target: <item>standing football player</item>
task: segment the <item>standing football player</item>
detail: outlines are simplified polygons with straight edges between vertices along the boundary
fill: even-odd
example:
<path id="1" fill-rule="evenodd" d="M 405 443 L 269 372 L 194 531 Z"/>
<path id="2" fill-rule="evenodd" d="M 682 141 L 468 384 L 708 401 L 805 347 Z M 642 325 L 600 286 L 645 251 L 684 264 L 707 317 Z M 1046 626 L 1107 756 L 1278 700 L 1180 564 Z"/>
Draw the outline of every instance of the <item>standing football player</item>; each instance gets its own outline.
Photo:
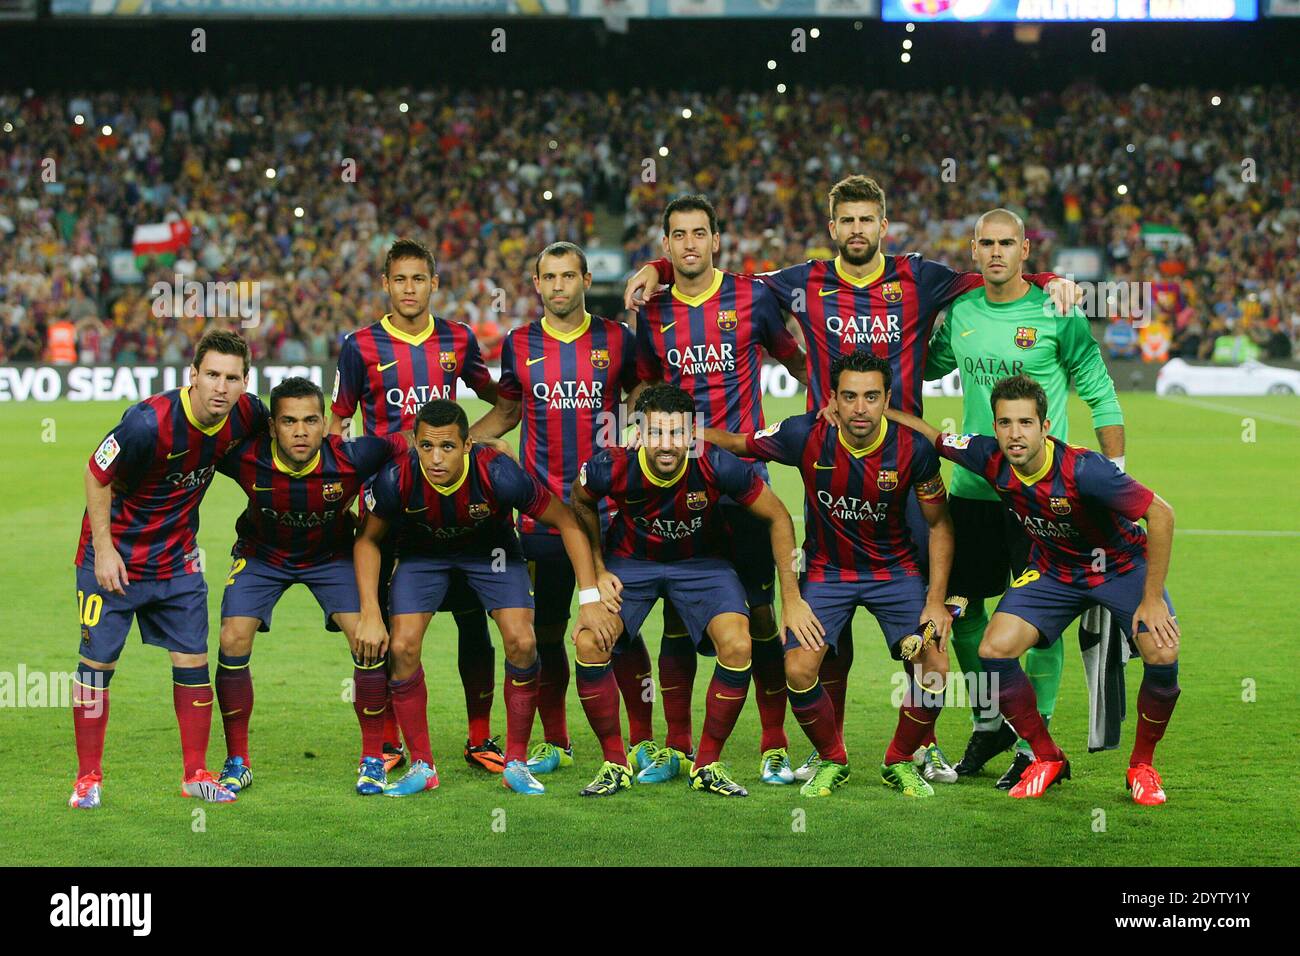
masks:
<path id="1" fill-rule="evenodd" d="M 199 507 L 222 456 L 237 443 L 267 428 L 268 411 L 256 396 L 246 393 L 250 354 L 246 343 L 235 333 L 215 329 L 204 334 L 195 349 L 190 385 L 158 394 L 130 407 L 89 460 L 85 474 L 86 507 L 75 561 L 81 644 L 72 705 L 78 764 L 77 779 L 68 805 L 85 809 L 99 807 L 102 799 L 102 758 L 109 713 L 109 686 L 133 620 L 138 622 L 142 642 L 167 649 L 172 662 L 173 702 L 180 731 L 183 765 L 182 795 L 212 802 L 233 802 L 237 795 L 219 783 L 206 768 L 213 696 L 207 658 L 207 589 L 197 540 Z"/>
<path id="2" fill-rule="evenodd" d="M 637 317 L 638 364 L 642 385 L 665 380 L 692 395 L 702 425 L 737 432 L 763 428 L 761 374 L 764 351 L 783 364 L 796 379 L 807 386 L 806 360 L 796 341 L 786 328 L 776 299 L 760 281 L 715 269 L 713 262 L 721 241 L 715 211 L 706 197 L 695 195 L 676 198 L 664 209 L 662 246 L 674 265 L 675 285 L 650 297 Z M 773 611 L 773 563 L 766 545 L 769 530 L 743 507 L 726 501 L 721 509 L 729 528 L 729 556 L 735 565 L 749 602 L 755 696 L 761 723 L 760 772 L 764 783 L 784 784 L 794 782 L 784 725 L 787 696 L 780 644 Z M 655 763 L 638 776 L 644 782 L 663 782 L 686 755 L 680 744 L 690 736 L 690 701 L 696 666 L 695 653 L 665 604 L 665 635 L 660 654 L 660 678 L 669 738 Z M 754 463 L 761 480 L 767 480 L 765 465 Z"/>
<path id="3" fill-rule="evenodd" d="M 706 696 L 704 729 L 688 775 L 692 789 L 728 796 L 747 796 L 747 791 L 732 778 L 719 756 L 747 698 L 751 669 L 750 610 L 736 568 L 721 556 L 729 552 L 725 539 L 735 527 L 722 515 L 724 497 L 744 509 L 768 531 L 767 552 L 772 555 L 780 578 L 782 601 L 782 631 L 793 630 L 805 641 L 821 635 L 820 627 L 800 594 L 794 569 L 794 532 L 789 512 L 751 466 L 726 451 L 702 443 L 696 450 L 696 400 L 682 389 L 662 382 L 641 391 L 635 406 L 640 448 L 605 448 L 583 465 L 573 491 L 573 504 L 591 540 L 602 597 L 609 606 L 618 606 L 625 636 L 636 634 L 658 598 L 673 601 L 694 647 L 706 648 L 706 635 L 718 660 Z M 606 763 L 584 794 L 605 795 L 630 787 L 632 779 L 617 727 L 617 693 L 608 668 L 613 645 L 588 645 L 580 647 L 577 664 L 578 696 L 603 747 Z M 607 496 L 618 512 L 602 542 L 597 506 Z M 673 777 L 692 748 L 689 736 L 666 757 Z"/>
<path id="4" fill-rule="evenodd" d="M 303 377 L 282 380 L 270 393 L 271 431 L 245 443 L 222 459 L 217 470 L 238 482 L 250 501 L 237 521 L 233 560 L 222 599 L 220 645 L 215 691 L 225 730 L 227 757 L 219 782 L 237 794 L 253 784 L 248 738 L 254 695 L 250 663 L 255 633 L 270 630 L 273 610 L 284 593 L 296 582 L 308 587 L 325 615 L 325 630 L 344 633 L 354 660 L 354 709 L 360 725 L 362 742 L 357 793 L 370 796 L 381 792 L 386 781 L 383 753 L 384 708 L 387 691 L 386 656 L 377 644 L 362 645 L 356 635 L 361 608 L 351 556 L 357 520 L 350 509 L 361 488 L 381 467 L 410 449 L 409 433 L 349 439 L 326 434 L 324 397 L 319 387 Z"/>
<path id="5" fill-rule="evenodd" d="M 993 422 L 989 396 L 994 383 L 1007 376 L 1025 374 L 1045 386 L 1052 436 L 1068 441 L 1067 398 L 1071 382 L 1090 409 L 1100 450 L 1123 471 L 1125 444 L 1123 417 L 1114 386 L 1086 318 L 1077 309 L 1059 316 L 1042 291 L 1020 273 L 1030 248 L 1021 219 L 1007 209 L 994 209 L 979 218 L 970 250 L 985 283 L 957 297 L 931 343 L 925 377 L 932 380 L 960 368 L 963 398 L 962 432 L 993 435 Z M 993 756 L 1011 747 L 1017 740 L 982 690 L 978 649 L 988 622 L 984 599 L 1001 595 L 1010 580 L 1025 571 L 1030 539 L 1008 513 L 987 481 L 963 467 L 954 468 L 950 505 L 957 543 L 950 591 L 969 600 L 967 611 L 954 623 L 953 645 L 960 668 L 971 685 L 974 729 L 956 773 L 976 775 Z M 1025 665 L 1044 721 L 1049 723 L 1056 705 L 1064 658 L 1064 644 L 1056 641 L 1048 647 L 1030 649 Z M 999 789 L 1011 789 L 1033 760 L 1028 741 L 1020 740 L 1010 767 L 994 785 Z"/>
<path id="6" fill-rule="evenodd" d="M 782 308 L 793 315 L 802 330 L 808 352 L 808 410 L 830 407 L 833 398 L 829 378 L 831 361 L 862 347 L 887 360 L 891 367 L 893 407 L 920 415 L 927 344 L 939 314 L 953 299 L 983 284 L 979 273 L 960 273 L 915 252 L 889 256 L 882 250 L 889 228 L 885 192 L 873 178 L 854 174 L 834 184 L 828 195 L 828 232 L 839 254 L 834 259 L 809 261 L 755 276 L 775 295 Z M 839 640 L 836 655 L 826 657 L 821 682 L 832 699 L 842 731 L 847 680 L 853 657 L 851 620 Z M 633 309 L 646 291 L 674 280 L 675 262 L 664 257 L 646 265 L 627 282 L 624 305 Z M 1047 291 L 1063 310 L 1071 306 L 1079 293 L 1074 283 L 1048 273 L 1024 277 Z M 925 774 L 930 781 L 955 782 L 955 772 L 932 739 Z M 926 523 L 914 497 L 907 504 L 907 518 L 924 572 Z M 793 774 L 804 781 L 815 773 L 818 758 L 815 752 Z"/>
<path id="7" fill-rule="evenodd" d="M 514 526 L 514 509 L 558 529 L 580 588 L 578 630 L 589 629 L 600 639 L 612 642 L 618 635 L 618 618 L 602 605 L 587 538 L 570 508 L 505 454 L 471 441 L 464 409 L 450 400 L 436 399 L 423 406 L 417 416 L 414 449 L 382 470 L 367 491 L 367 512 L 353 550 L 362 608 L 357 640 L 365 646 L 387 646 L 390 637 L 377 604 L 382 542 L 392 528 L 398 557 L 390 587 L 392 681 L 390 689 L 399 725 L 411 748 L 412 766 L 400 780 L 385 787 L 385 796 L 406 796 L 437 788 L 438 778 L 430 747 L 426 689 L 421 654 L 424 632 L 448 589 L 453 571 L 459 569 L 498 627 L 504 644 L 507 727 L 503 787 L 530 796 L 545 791 L 526 765 L 527 746 L 537 707 L 539 668 L 528 574 Z"/>
<path id="8" fill-rule="evenodd" d="M 418 241 L 400 238 L 388 250 L 382 280 L 392 310 L 376 322 L 349 335 L 342 345 L 334 387 L 329 434 L 340 435 L 360 404 L 364 434 L 381 437 L 412 429 L 420 406 L 433 398 L 455 399 L 457 378 L 463 380 L 484 402 L 495 403 L 498 389 L 484 364 L 473 331 L 463 323 L 430 315 L 429 301 L 439 282 L 432 253 Z M 486 616 L 459 573 L 448 590 L 446 609 L 454 615 L 458 632 L 458 667 L 464 690 L 469 727 L 463 755 L 469 764 L 491 772 L 501 772 L 504 757 L 489 728 L 494 691 L 494 652 L 488 632 Z M 390 701 L 385 714 L 385 767 L 390 771 L 406 759 L 397 741 L 397 728 Z M 387 614 L 386 594 L 393 567 L 393 542 L 385 547 L 380 578 L 380 609 Z"/>
<path id="9" fill-rule="evenodd" d="M 904 660 L 907 682 L 895 733 L 880 769 L 883 782 L 910 797 L 930 797 L 935 792 L 916 766 L 925 767 L 923 741 L 933 736 L 948 670 L 946 643 L 952 620 L 944 599 L 954 543 L 938 456 L 922 435 L 884 420 L 892 382 L 889 362 L 861 349 L 832 361 L 830 377 L 838 426 L 813 411 L 787 419 L 759 432 L 739 435 L 703 429 L 703 439 L 730 451 L 799 468 L 805 488 L 805 543 L 801 593 L 828 636 L 823 640 L 805 640 L 792 633 L 785 638 L 785 666 L 793 712 L 821 757 L 816 773 L 800 788 L 803 796 L 828 796 L 849 779 L 848 757 L 832 703 L 818 680 L 824 656 L 835 650 L 844 626 L 859 606 L 874 614 L 894 660 Z M 929 580 L 923 585 L 917 551 L 904 518 L 906 502 L 913 489 L 928 525 Z M 920 631 L 932 638 L 910 648 L 904 640 Z"/>
<path id="10" fill-rule="evenodd" d="M 497 405 L 472 429 L 478 436 L 499 436 L 520 425 L 520 453 L 524 469 L 567 503 L 581 464 L 606 445 L 616 444 L 621 431 L 623 396 L 636 386 L 635 339 L 626 325 L 587 313 L 584 299 L 592 280 L 584 250 L 570 242 L 555 242 L 544 249 L 535 261 L 533 281 L 544 308 L 540 319 L 511 330 L 503 348 Z M 521 512 L 519 529 L 524 555 L 528 559 L 536 603 L 535 625 L 540 663 L 538 710 L 545 739 L 532 750 L 528 764 L 534 774 L 546 774 L 574 762 L 564 706 L 570 675 L 564 639 L 575 582 L 558 531 Z M 652 731 L 653 698 L 642 685 L 652 674 L 648 650 L 638 634 L 614 660 L 613 670 L 628 714 L 632 764 L 637 772 L 649 766 L 657 750 Z M 608 509 L 601 505 L 601 526 L 608 526 Z"/>
<path id="11" fill-rule="evenodd" d="M 994 489 L 1031 540 L 1028 569 L 1015 580 L 999 602 L 980 642 L 979 655 L 983 671 L 996 685 L 995 694 L 1001 714 L 1032 747 L 1034 759 L 1008 793 L 1014 798 L 1039 798 L 1052 785 L 1070 777 L 1070 762 L 1052 739 L 1032 688 L 1018 660 L 1029 648 L 1057 643 L 1065 627 L 1087 608 L 1099 602 L 1111 612 L 1124 634 L 1135 640 L 1145 666 L 1137 702 L 1138 724 L 1125 782 L 1136 804 L 1157 805 L 1167 802 L 1162 782 L 1153 765 L 1154 748 L 1164 735 L 1179 695 L 1178 658 L 1180 631 L 1165 584 L 1172 550 L 1174 512 L 1162 498 L 1121 471 L 1110 459 L 1096 452 L 1070 445 L 1052 435 L 1046 390 L 1026 375 L 998 380 L 989 395 L 995 436 L 944 434 L 914 417 L 891 412 L 889 417 L 926 435 L 942 455 L 981 477 Z"/>

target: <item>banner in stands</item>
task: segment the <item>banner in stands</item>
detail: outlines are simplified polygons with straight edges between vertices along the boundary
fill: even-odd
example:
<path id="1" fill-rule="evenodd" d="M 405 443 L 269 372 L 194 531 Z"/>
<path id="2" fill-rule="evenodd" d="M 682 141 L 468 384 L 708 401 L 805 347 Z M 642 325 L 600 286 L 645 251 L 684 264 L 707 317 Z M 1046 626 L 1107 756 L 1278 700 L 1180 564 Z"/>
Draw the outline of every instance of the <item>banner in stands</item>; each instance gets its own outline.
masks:
<path id="1" fill-rule="evenodd" d="M 49 402 L 61 399 L 80 402 L 95 401 L 136 402 L 155 394 L 189 384 L 189 366 L 136 365 L 132 366 L 48 365 L 0 365 L 0 402 Z M 283 378 L 303 375 L 319 385 L 327 397 L 332 393 L 335 366 L 259 363 L 250 368 L 248 389 L 264 398 Z M 761 371 L 760 382 L 763 394 L 787 398 L 798 393 L 800 387 L 783 366 L 769 362 Z M 457 399 L 472 398 L 474 393 L 459 381 Z M 499 375 L 499 368 L 493 367 L 489 371 L 495 380 Z"/>
<path id="2" fill-rule="evenodd" d="M 947 22 L 993 21 L 998 22 L 1108 22 L 1256 20 L 1258 16 L 1258 0 L 882 0 L 882 19 L 886 21 Z"/>
<path id="3" fill-rule="evenodd" d="M 617 19 L 759 17 L 877 17 L 880 0 L 51 0 L 51 12 L 56 16 L 83 17 L 260 17 L 264 18 L 418 16 L 428 17 L 475 16 L 554 16 Z"/>

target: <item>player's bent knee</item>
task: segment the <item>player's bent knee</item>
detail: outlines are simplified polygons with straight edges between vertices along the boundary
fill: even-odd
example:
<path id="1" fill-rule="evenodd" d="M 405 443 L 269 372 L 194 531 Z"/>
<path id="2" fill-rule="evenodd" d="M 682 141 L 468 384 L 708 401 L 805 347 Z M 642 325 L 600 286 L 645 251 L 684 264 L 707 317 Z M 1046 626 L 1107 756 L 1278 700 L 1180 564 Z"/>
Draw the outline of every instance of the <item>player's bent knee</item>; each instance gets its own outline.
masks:
<path id="1" fill-rule="evenodd" d="M 581 628 L 575 634 L 575 650 L 578 657 L 582 662 L 590 664 L 604 664 L 612 657 L 611 652 L 600 649 L 596 634 L 588 628 Z"/>

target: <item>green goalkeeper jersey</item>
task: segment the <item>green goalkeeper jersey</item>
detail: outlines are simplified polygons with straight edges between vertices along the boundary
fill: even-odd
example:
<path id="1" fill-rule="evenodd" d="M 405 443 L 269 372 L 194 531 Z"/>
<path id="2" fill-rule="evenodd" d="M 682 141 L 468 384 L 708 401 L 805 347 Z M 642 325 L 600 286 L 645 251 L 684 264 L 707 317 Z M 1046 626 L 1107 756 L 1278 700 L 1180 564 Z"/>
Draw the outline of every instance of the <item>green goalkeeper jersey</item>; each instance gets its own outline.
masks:
<path id="1" fill-rule="evenodd" d="M 1067 398 L 1070 381 L 1091 410 L 1094 428 L 1123 424 L 1122 412 L 1113 385 L 1085 316 L 1076 310 L 1069 316 L 1056 315 L 1049 297 L 1042 289 L 1032 285 L 1024 296 L 1011 303 L 990 303 L 981 286 L 952 301 L 947 318 L 931 339 L 924 379 L 935 380 L 959 367 L 964 398 L 962 432 L 994 436 L 990 397 L 994 385 L 1002 378 L 1024 373 L 1039 382 L 1047 393 L 1050 434 L 1068 442 Z M 950 494 L 967 498 L 995 500 L 999 498 L 983 478 L 959 466 L 954 466 Z"/>

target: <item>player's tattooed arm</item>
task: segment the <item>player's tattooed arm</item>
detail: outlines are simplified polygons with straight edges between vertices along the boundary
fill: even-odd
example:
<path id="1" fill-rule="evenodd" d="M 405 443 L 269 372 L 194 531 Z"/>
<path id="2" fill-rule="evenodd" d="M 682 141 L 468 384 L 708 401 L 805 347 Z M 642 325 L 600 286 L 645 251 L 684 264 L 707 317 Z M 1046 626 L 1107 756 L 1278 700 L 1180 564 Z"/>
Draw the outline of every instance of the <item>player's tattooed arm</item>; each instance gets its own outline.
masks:
<path id="1" fill-rule="evenodd" d="M 750 454 L 747 449 L 747 436 L 742 433 L 733 433 L 710 427 L 699 428 L 699 436 L 705 442 L 716 446 L 738 456 L 746 456 Z"/>
<path id="2" fill-rule="evenodd" d="M 85 472 L 85 487 L 88 513 L 95 556 L 95 577 L 100 587 L 110 593 L 123 594 L 129 582 L 125 563 L 114 545 L 111 532 L 111 512 L 112 486 L 101 484 L 87 465 Z"/>
<path id="3" fill-rule="evenodd" d="M 599 516 L 597 510 L 597 500 L 585 489 L 580 478 L 574 481 L 571 492 L 571 506 L 580 526 L 586 533 L 596 574 L 596 586 L 600 589 L 602 602 L 607 610 L 616 614 L 621 607 L 622 584 L 617 576 L 607 570 L 603 561 L 603 546 Z"/>
<path id="4" fill-rule="evenodd" d="M 788 511 L 770 487 L 764 486 L 758 497 L 748 507 L 749 511 L 769 525 L 773 555 L 782 596 L 781 633 L 791 632 L 802 647 L 808 650 L 819 650 L 824 644 L 825 630 L 799 591 L 798 573 L 802 565 L 802 551 L 796 548 L 793 523 Z"/>
<path id="5" fill-rule="evenodd" d="M 388 649 L 389 636 L 383 622 L 378 595 L 378 588 L 381 562 L 380 543 L 388 532 L 389 523 L 370 511 L 366 515 L 354 543 L 353 561 L 360 599 L 361 613 L 356 632 L 356 641 L 366 659 L 364 663 L 375 663 Z"/>
<path id="6" fill-rule="evenodd" d="M 1133 617 L 1130 634 L 1137 635 L 1139 622 L 1144 624 L 1157 647 L 1178 648 L 1180 631 L 1163 596 L 1171 556 L 1174 525 L 1174 510 L 1160 495 L 1154 495 L 1143 518 L 1147 526 L 1147 567 L 1142 599 Z"/>
<path id="7" fill-rule="evenodd" d="M 952 615 L 945 604 L 955 545 L 954 529 L 945 499 L 934 501 L 919 501 L 920 507 L 929 528 L 929 581 L 925 604 L 919 623 L 929 620 L 935 624 L 941 653 L 947 649 L 947 640 L 951 630 Z M 938 488 L 942 491 L 942 480 L 937 474 L 932 481 L 938 482 Z M 923 494 L 926 482 L 918 487 L 918 494 Z"/>
<path id="8" fill-rule="evenodd" d="M 891 407 L 886 409 L 885 416 L 891 421 L 909 428 L 921 434 L 932 443 L 936 442 L 941 433 L 939 429 L 932 426 L 922 419 Z"/>

